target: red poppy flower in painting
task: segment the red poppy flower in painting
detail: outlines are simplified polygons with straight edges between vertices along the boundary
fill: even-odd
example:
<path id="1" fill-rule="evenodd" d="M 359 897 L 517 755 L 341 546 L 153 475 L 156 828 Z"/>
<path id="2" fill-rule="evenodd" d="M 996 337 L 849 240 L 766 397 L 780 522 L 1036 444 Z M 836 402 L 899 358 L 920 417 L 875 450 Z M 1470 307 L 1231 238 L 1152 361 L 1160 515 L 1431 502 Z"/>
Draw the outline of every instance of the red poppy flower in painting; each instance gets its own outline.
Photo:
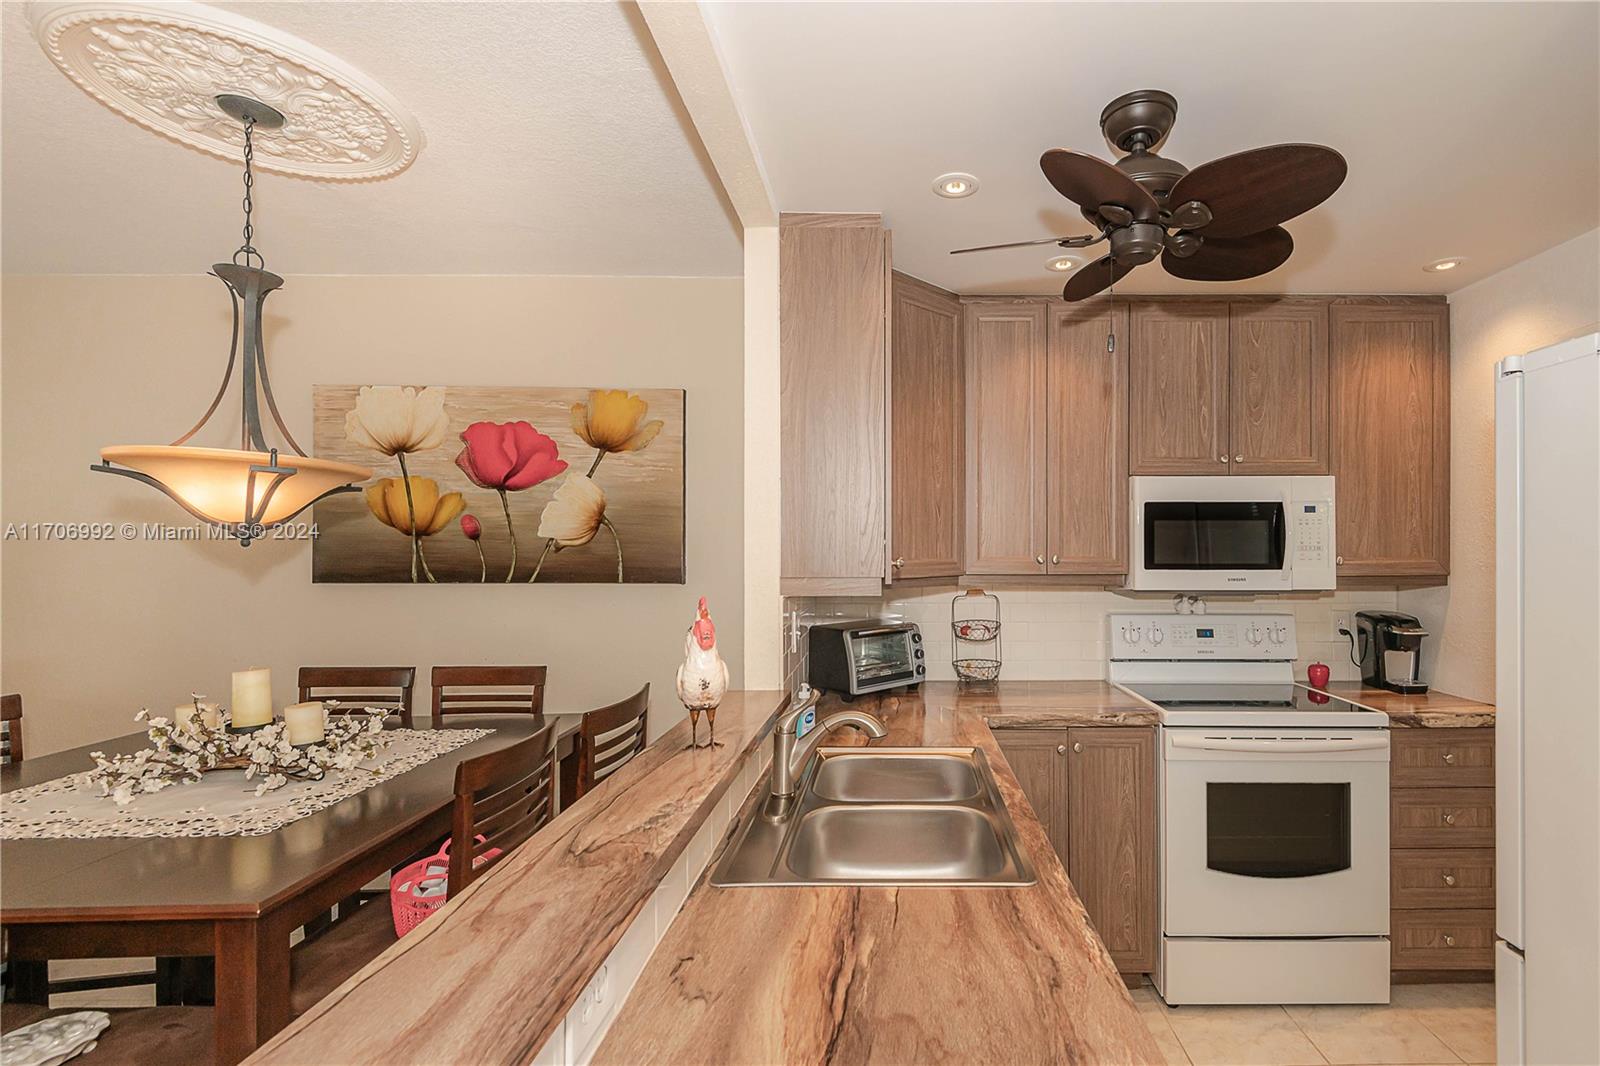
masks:
<path id="1" fill-rule="evenodd" d="M 460 435 L 466 445 L 457 457 L 457 464 L 472 482 L 480 487 L 502 491 L 521 491 L 565 472 L 568 464 L 559 458 L 557 444 L 524 420 L 505 423 L 475 422 Z"/>

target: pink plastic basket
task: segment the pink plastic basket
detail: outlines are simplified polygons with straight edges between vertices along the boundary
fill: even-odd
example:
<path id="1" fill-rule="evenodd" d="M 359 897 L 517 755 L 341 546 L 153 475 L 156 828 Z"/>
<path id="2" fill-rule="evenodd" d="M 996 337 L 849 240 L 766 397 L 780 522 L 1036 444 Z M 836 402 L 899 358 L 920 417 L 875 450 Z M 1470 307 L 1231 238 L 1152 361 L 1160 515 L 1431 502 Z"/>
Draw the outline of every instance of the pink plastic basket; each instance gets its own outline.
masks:
<path id="1" fill-rule="evenodd" d="M 447 898 L 450 841 L 448 839 L 436 854 L 409 864 L 392 875 L 390 886 L 391 911 L 397 936 L 403 937 L 444 904 Z M 475 858 L 472 863 L 475 868 L 501 854 L 501 849 L 494 848 Z M 482 835 L 475 839 L 481 843 L 486 841 Z"/>

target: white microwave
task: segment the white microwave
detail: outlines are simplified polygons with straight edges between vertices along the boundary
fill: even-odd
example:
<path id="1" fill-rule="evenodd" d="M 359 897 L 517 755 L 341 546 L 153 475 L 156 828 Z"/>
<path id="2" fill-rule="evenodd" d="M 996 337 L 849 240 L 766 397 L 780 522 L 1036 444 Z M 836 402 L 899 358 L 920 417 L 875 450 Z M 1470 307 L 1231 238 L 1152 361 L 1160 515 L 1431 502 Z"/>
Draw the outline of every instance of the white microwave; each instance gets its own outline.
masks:
<path id="1" fill-rule="evenodd" d="M 1130 568 L 1126 587 L 1138 590 L 1182 592 L 1219 591 L 1264 592 L 1336 588 L 1335 484 L 1332 476 L 1136 476 L 1130 478 Z"/>

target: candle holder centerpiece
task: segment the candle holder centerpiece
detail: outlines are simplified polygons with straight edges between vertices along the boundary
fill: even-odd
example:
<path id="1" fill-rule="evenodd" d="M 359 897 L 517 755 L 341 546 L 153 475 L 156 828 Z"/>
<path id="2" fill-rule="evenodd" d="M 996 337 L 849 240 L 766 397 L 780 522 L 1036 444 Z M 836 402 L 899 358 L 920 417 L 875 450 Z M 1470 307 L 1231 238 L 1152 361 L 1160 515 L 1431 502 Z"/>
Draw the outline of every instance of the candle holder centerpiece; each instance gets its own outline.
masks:
<path id="1" fill-rule="evenodd" d="M 198 781 L 208 772 L 243 769 L 246 779 L 257 779 L 255 794 L 259 796 L 285 785 L 290 780 L 320 780 L 330 773 L 361 770 L 360 763 L 375 754 L 387 711 L 376 707 L 327 719 L 325 704 L 300 704 L 287 710 L 301 715 L 254 724 L 242 731 L 233 727 L 231 714 L 195 696 L 192 711 L 185 704 L 176 718 L 151 717 L 147 708 L 139 712 L 135 720 L 148 723 L 147 734 L 152 746 L 130 754 L 90 753 L 96 764 L 88 778 L 121 807 L 140 795 L 157 792 L 172 785 Z"/>

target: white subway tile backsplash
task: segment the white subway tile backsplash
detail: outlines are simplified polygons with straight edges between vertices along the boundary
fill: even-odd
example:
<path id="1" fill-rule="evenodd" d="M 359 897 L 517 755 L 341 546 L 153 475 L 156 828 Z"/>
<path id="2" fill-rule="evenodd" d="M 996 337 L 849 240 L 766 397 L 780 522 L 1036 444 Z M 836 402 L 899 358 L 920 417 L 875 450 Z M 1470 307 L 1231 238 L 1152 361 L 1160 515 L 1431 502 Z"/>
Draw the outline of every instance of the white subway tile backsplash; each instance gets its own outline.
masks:
<path id="1" fill-rule="evenodd" d="M 1095 680 L 1104 678 L 1109 633 L 1106 615 L 1115 612 L 1165 613 L 1172 610 L 1171 596 L 1082 589 L 992 586 L 989 590 L 1000 598 L 1002 626 L 999 654 L 1002 680 Z M 1331 593 L 1298 593 L 1279 596 L 1213 598 L 1206 601 L 1209 614 L 1255 611 L 1294 613 L 1299 639 L 1298 676 L 1313 661 L 1325 662 L 1336 680 L 1359 680 L 1359 670 L 1349 659 L 1348 643 L 1333 630 L 1333 615 L 1365 609 L 1395 609 L 1396 593 L 1384 590 L 1341 590 Z M 956 680 L 950 657 L 958 650 L 965 657 L 993 657 L 992 646 L 954 642 L 950 632 L 952 588 L 916 592 L 898 587 L 882 601 L 822 598 L 786 601 L 790 608 L 802 611 L 801 626 L 813 620 L 867 617 L 894 618 L 914 622 L 922 629 L 929 681 Z M 803 679 L 803 663 L 799 663 L 797 680 Z"/>

